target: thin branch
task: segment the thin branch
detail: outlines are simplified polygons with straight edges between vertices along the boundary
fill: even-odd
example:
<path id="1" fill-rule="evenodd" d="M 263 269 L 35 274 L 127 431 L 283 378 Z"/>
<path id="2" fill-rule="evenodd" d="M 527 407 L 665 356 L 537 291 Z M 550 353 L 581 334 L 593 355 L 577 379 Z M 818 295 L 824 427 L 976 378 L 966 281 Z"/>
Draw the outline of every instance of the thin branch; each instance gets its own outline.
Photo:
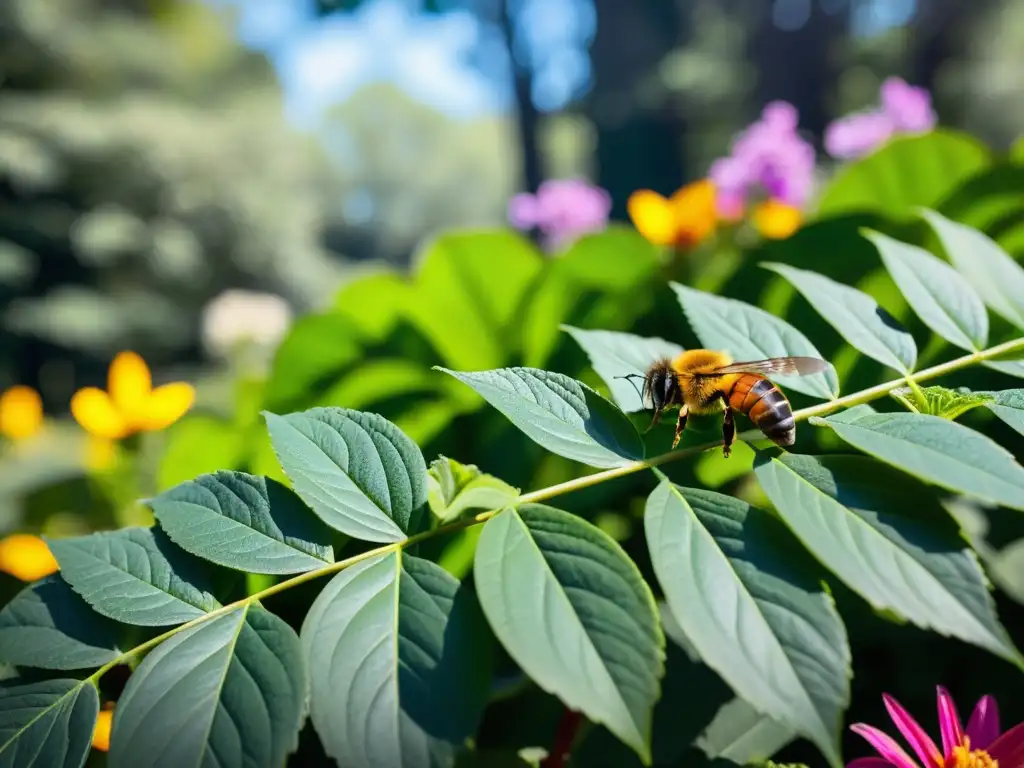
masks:
<path id="1" fill-rule="evenodd" d="M 87 680 L 94 683 L 112 668 L 148 651 L 178 633 L 309 581 L 338 572 L 365 560 L 396 551 L 434 537 L 458 531 L 487 521 L 502 510 L 496 509 L 415 535 L 404 540 L 379 547 L 317 569 L 300 574 L 171 629 L 127 651 L 98 669 Z M 794 419 L 798 422 L 877 399 L 910 382 L 917 383 L 965 368 L 971 365 L 1015 352 L 1024 350 L 1024 337 L 961 357 L 867 389 L 794 412 Z M 701 453 L 721 446 L 720 439 L 658 455 L 641 461 L 630 462 L 622 466 L 602 471 L 520 495 L 513 505 L 539 502 L 599 484 L 603 482 Z M 737 435 L 737 439 L 748 441 L 763 439 L 763 435 L 757 428 Z"/>

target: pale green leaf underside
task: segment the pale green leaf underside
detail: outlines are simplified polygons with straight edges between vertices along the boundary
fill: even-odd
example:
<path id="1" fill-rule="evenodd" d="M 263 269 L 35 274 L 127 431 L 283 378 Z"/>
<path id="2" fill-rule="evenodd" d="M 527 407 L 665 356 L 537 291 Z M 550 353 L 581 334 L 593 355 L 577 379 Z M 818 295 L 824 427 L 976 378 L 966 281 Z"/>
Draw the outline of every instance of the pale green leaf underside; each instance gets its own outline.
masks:
<path id="1" fill-rule="evenodd" d="M 923 322 L 933 331 L 951 343 L 968 351 L 980 350 L 987 345 L 989 323 L 985 305 L 973 288 L 955 269 L 922 248 L 901 242 L 880 233 L 870 231 L 865 234 L 876 246 L 889 273 L 908 302 Z"/>
<path id="2" fill-rule="evenodd" d="M 48 540 L 50 548 L 59 564 L 61 575 L 97 612 L 115 620 L 142 626 L 166 626 L 186 622 L 219 607 L 210 590 L 209 577 L 203 563 L 174 545 L 161 530 L 153 528 L 134 527 L 80 537 Z"/>
<path id="3" fill-rule="evenodd" d="M 0 611 L 0 659 L 10 664 L 48 669 L 69 670 L 94 668 L 112 660 L 118 655 L 118 628 L 115 623 L 91 610 L 86 602 L 56 573 L 26 587 Z"/>
<path id="4" fill-rule="evenodd" d="M 447 457 L 441 456 L 431 463 L 428 473 L 428 503 L 434 515 L 443 522 L 453 521 L 470 509 L 494 510 L 500 509 L 515 500 L 520 492 L 494 476 L 481 472 L 475 465 L 465 465 Z"/>
<path id="5" fill-rule="evenodd" d="M 944 488 L 1024 511 L 1024 470 L 1010 453 L 989 438 L 958 423 L 934 416 L 914 413 L 870 413 L 853 409 L 827 418 L 811 418 L 811 424 L 830 427 L 846 442 L 862 451 L 915 476 Z"/>
<path id="6" fill-rule="evenodd" d="M 891 610 L 915 624 L 979 646 L 1015 663 L 1020 657 L 997 618 L 984 574 L 976 557 L 929 488 L 870 458 L 855 456 L 815 457 L 782 453 L 780 458 L 763 459 L 754 471 L 763 489 L 789 527 L 819 560 L 876 608 Z"/>
<path id="7" fill-rule="evenodd" d="M 273 446 L 282 467 L 299 495 L 326 524 L 354 538 L 373 542 L 390 543 L 404 539 L 426 499 L 426 466 L 419 448 L 393 424 L 379 415 L 338 408 L 314 408 L 309 410 L 284 416 L 265 414 Z"/>
<path id="8" fill-rule="evenodd" d="M 133 673 L 115 711 L 108 764 L 113 768 L 178 768 L 188 766 L 246 766 L 250 768 L 279 768 L 298 743 L 298 735 L 304 716 L 306 669 L 298 637 L 286 623 L 257 605 L 244 606 L 174 635 L 153 650 Z"/>
<path id="9" fill-rule="evenodd" d="M 843 285 L 820 274 L 782 264 L 766 263 L 761 265 L 779 274 L 792 284 L 821 316 L 852 346 L 874 360 L 903 373 L 912 371 L 916 363 L 917 349 L 913 337 L 870 296 L 854 288 Z"/>
<path id="10" fill-rule="evenodd" d="M 765 513 L 729 496 L 679 487 L 664 480 L 649 497 L 645 517 L 645 531 L 654 569 L 674 616 L 703 660 L 759 711 L 809 738 L 822 750 L 831 765 L 840 766 L 838 735 L 841 716 L 849 700 L 849 650 L 845 631 L 831 600 L 813 574 L 796 570 L 796 564 L 803 560 L 798 549 L 784 546 L 789 533 Z"/>
<path id="11" fill-rule="evenodd" d="M 315 569 L 333 561 L 330 530 L 287 488 L 274 480 L 239 472 L 222 471 L 200 477 L 177 486 L 149 501 L 157 520 L 173 541 L 187 551 L 223 566 L 254 573 L 275 574 L 291 574 Z"/>
<path id="12" fill-rule="evenodd" d="M 719 758 L 740 765 L 755 764 L 772 756 L 795 738 L 795 734 L 791 729 L 781 725 L 757 711 L 753 706 L 739 698 L 734 698 L 722 706 L 694 744 L 711 759 Z"/>
<path id="13" fill-rule="evenodd" d="M 988 393 L 994 397 L 994 401 L 986 404 L 989 409 L 999 418 L 1019 433 L 1024 434 L 1024 389 L 1015 389 Z"/>
<path id="14" fill-rule="evenodd" d="M 88 756 L 99 706 L 97 689 L 88 682 L 70 679 L 55 679 L 22 685 L 0 685 L 0 768 L 80 768 Z"/>
<path id="15" fill-rule="evenodd" d="M 353 768 L 439 768 L 454 763 L 454 746 L 474 732 L 488 692 L 487 659 L 478 655 L 484 639 L 468 622 L 469 616 L 460 603 L 458 582 L 435 564 L 397 551 L 373 557 L 338 574 L 322 591 L 306 616 L 301 634 L 304 649 L 314 671 L 311 687 L 311 717 L 326 750 L 339 764 Z"/>
<path id="16" fill-rule="evenodd" d="M 680 345 L 657 337 L 647 338 L 619 331 L 589 330 L 563 325 L 562 329 L 571 335 L 587 355 L 594 370 L 608 387 L 613 399 L 620 409 L 627 413 L 644 410 L 649 407 L 640 396 L 640 382 L 620 378 L 631 374 L 643 376 L 654 361 L 661 359 L 671 359 L 684 351 Z"/>
<path id="17" fill-rule="evenodd" d="M 634 564 L 613 540 L 594 526 L 565 512 L 537 504 L 504 510 L 486 523 L 477 546 L 474 570 L 476 588 L 489 623 L 509 654 L 540 687 L 556 695 L 569 707 L 602 724 L 639 754 L 643 761 L 649 762 L 653 707 L 660 694 L 660 680 L 664 672 L 664 640 L 652 595 Z"/>
<path id="18" fill-rule="evenodd" d="M 774 357 L 795 356 L 822 357 L 816 348 L 802 333 L 785 321 L 759 308 L 737 300 L 721 297 L 672 282 L 671 286 L 676 293 L 691 326 L 703 345 L 708 348 L 728 352 L 735 361 L 755 361 Z M 803 377 L 791 376 L 773 376 L 772 380 L 785 388 L 823 399 L 832 399 L 839 394 L 838 376 L 831 364 L 826 372 Z"/>
<path id="19" fill-rule="evenodd" d="M 1001 247 L 985 234 L 968 226 L 952 221 L 933 211 L 926 210 L 921 213 L 935 232 L 948 256 L 958 271 L 974 288 L 988 306 L 995 312 L 1019 328 L 1024 328 L 1024 269 L 1009 256 Z"/>
<path id="20" fill-rule="evenodd" d="M 644 456 L 644 445 L 634 426 L 624 414 L 599 394 L 582 383 L 562 374 L 536 369 L 519 367 L 476 372 L 459 372 L 441 369 L 471 387 L 529 437 L 546 449 L 561 456 L 598 468 L 610 468 L 624 465 Z"/>

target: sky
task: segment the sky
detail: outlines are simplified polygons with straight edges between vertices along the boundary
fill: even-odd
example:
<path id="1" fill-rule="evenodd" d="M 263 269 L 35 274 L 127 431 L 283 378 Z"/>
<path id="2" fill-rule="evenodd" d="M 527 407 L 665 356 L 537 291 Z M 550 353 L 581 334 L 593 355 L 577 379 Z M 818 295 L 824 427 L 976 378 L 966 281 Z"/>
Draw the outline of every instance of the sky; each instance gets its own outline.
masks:
<path id="1" fill-rule="evenodd" d="M 237 34 L 245 45 L 268 54 L 284 87 L 287 116 L 300 127 L 315 128 L 325 108 L 341 101 L 368 82 L 392 82 L 417 99 L 457 119 L 508 110 L 512 104 L 508 55 L 498 29 L 465 11 L 455 10 L 440 14 L 418 13 L 419 0 L 365 0 L 357 11 L 315 18 L 312 0 L 206 0 L 215 6 L 232 8 L 238 17 Z M 534 72 L 534 101 L 541 111 L 556 111 L 585 93 L 591 77 L 587 48 L 596 28 L 592 0 L 513 0 L 520 48 L 514 52 L 518 61 L 527 62 Z M 853 34 L 871 36 L 909 21 L 915 11 L 915 0 L 764 0 L 772 3 L 772 18 L 780 28 L 798 29 L 807 20 L 812 2 L 820 2 L 834 12 L 850 13 Z"/>

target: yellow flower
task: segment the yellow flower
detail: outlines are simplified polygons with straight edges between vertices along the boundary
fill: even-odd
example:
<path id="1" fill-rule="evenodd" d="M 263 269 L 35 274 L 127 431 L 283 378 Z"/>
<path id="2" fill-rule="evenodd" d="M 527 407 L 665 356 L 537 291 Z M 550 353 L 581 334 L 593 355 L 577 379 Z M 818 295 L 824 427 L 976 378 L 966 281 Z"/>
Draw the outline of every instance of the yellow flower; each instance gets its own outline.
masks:
<path id="1" fill-rule="evenodd" d="M 799 229 L 802 222 L 802 216 L 799 209 L 776 200 L 769 199 L 758 204 L 753 211 L 752 220 L 755 227 L 764 237 L 772 239 L 783 239 L 789 237 Z"/>
<path id="2" fill-rule="evenodd" d="M 140 356 L 133 352 L 127 351 L 118 354 L 111 364 L 108 374 L 108 392 L 89 386 L 76 392 L 71 401 L 71 413 L 83 428 L 96 437 L 118 440 L 138 432 L 161 430 L 172 424 L 187 412 L 194 402 L 195 392 L 192 386 L 183 382 L 176 382 L 153 388 L 149 368 Z"/>
<path id="3" fill-rule="evenodd" d="M 0 570 L 8 573 L 25 582 L 33 582 L 57 571 L 58 564 L 44 541 L 39 536 L 20 533 L 10 535 L 0 540 Z"/>
<path id="4" fill-rule="evenodd" d="M 680 188 L 668 199 L 650 190 L 640 190 L 633 193 L 627 202 L 627 210 L 634 225 L 645 238 L 657 245 L 691 248 L 697 245 L 713 233 L 717 224 L 716 203 L 716 191 L 713 183 L 708 179 L 703 179 Z"/>
<path id="5" fill-rule="evenodd" d="M 111 704 L 110 708 L 105 708 L 98 713 L 93 735 L 92 740 L 92 747 L 98 750 L 105 751 L 109 751 L 111 728 L 112 730 L 113 707 Z"/>
<path id="6" fill-rule="evenodd" d="M 40 396 L 34 389 L 26 386 L 14 386 L 3 393 L 0 397 L 0 433 L 13 440 L 29 438 L 39 432 L 43 423 L 43 408 Z"/>
<path id="7" fill-rule="evenodd" d="M 111 439 L 93 434 L 89 434 L 85 447 L 85 464 L 90 470 L 99 471 L 109 469 L 114 463 L 117 457 L 117 443 Z"/>

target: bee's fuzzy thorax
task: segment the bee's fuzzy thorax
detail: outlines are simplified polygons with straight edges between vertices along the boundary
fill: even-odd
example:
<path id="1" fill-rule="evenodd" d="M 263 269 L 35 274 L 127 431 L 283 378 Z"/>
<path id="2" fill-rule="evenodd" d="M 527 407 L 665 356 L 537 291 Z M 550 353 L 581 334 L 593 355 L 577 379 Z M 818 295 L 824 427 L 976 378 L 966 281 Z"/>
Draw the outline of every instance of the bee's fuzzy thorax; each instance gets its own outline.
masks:
<path id="1" fill-rule="evenodd" d="M 727 353 L 704 349 L 695 349 L 683 352 L 672 361 L 672 367 L 678 375 L 683 376 L 702 373 L 710 373 L 733 362 L 732 358 Z"/>

